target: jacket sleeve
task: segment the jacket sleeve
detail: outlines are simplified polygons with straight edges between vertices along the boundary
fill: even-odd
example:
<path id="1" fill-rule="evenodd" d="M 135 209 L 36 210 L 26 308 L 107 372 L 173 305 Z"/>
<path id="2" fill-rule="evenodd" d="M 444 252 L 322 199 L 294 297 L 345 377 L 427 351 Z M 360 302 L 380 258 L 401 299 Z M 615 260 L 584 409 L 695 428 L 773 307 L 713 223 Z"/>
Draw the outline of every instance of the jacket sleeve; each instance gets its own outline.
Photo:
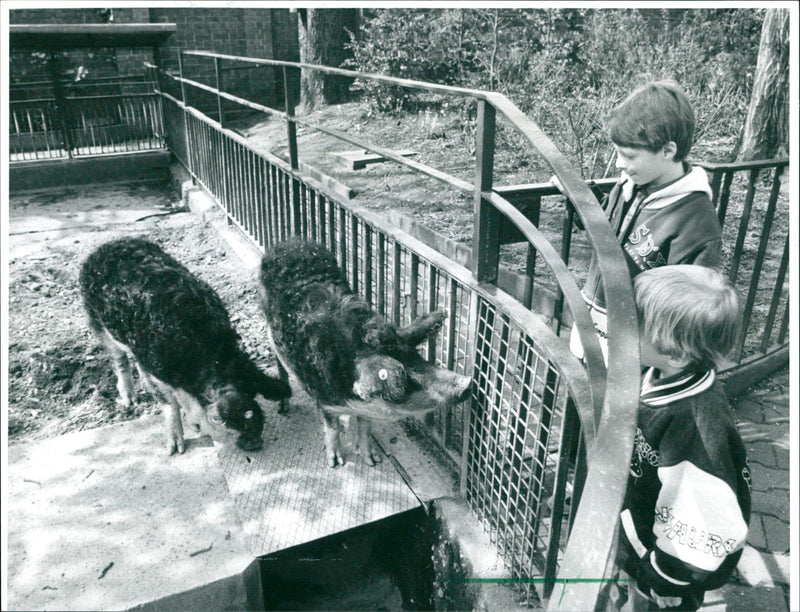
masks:
<path id="1" fill-rule="evenodd" d="M 701 469 L 688 459 L 677 464 L 658 468 L 658 475 L 662 485 L 656 504 L 653 531 L 655 546 L 642 555 L 639 562 L 637 581 L 640 590 L 646 594 L 651 592 L 663 596 L 687 596 L 720 568 L 729 556 L 738 553 L 744 543 L 748 528 L 735 493 L 725 480 Z M 725 567 L 732 569 L 732 564 L 726 562 Z"/>

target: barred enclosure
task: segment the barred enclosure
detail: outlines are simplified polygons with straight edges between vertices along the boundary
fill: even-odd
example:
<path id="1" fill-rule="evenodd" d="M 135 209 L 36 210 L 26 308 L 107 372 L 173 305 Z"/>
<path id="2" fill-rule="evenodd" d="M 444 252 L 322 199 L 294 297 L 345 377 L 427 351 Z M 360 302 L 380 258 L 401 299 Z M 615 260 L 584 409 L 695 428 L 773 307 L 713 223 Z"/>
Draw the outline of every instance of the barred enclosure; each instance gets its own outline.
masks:
<path id="1" fill-rule="evenodd" d="M 33 82 L 13 85 L 10 90 L 9 121 L 9 150 L 11 162 L 45 159 L 59 159 L 83 156 L 164 149 L 162 117 L 160 100 L 153 90 L 153 83 L 139 78 L 114 78 L 87 79 L 76 83 L 60 80 Z"/>

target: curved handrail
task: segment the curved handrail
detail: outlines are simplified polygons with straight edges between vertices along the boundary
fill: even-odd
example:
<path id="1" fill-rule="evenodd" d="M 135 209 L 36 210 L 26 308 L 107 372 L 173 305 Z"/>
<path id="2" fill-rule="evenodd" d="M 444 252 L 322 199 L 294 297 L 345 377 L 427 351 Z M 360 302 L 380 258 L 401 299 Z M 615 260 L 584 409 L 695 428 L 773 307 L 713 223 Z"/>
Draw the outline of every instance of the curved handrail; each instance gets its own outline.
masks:
<path id="1" fill-rule="evenodd" d="M 552 607 L 579 610 L 595 606 L 601 586 L 600 581 L 584 580 L 589 577 L 602 578 L 614 545 L 616 518 L 621 507 L 627 481 L 627 468 L 632 448 L 639 393 L 639 368 L 638 331 L 630 276 L 621 248 L 593 194 L 552 142 L 531 119 L 502 94 L 371 74 L 312 64 L 241 57 L 204 51 L 182 51 L 181 54 L 266 65 L 313 70 L 353 78 L 367 79 L 392 85 L 451 95 L 465 96 L 485 101 L 521 132 L 545 160 L 557 177 L 586 229 L 609 301 L 608 316 L 608 361 L 602 407 L 585 487 L 562 563 L 560 575 L 565 582 L 578 579 Z M 493 193 L 481 193 L 482 198 L 511 220 L 535 246 L 542 243 L 537 233 L 510 211 L 505 200 Z M 573 315 L 581 311 L 588 317 L 583 301 L 579 304 L 572 286 L 561 286 Z M 586 348 L 593 352 L 585 317 L 577 314 L 581 338 L 587 340 Z M 541 253 L 552 270 L 560 266 L 546 247 Z M 596 357 L 589 357 L 590 366 L 597 369 Z M 297 117 L 287 116 L 287 121 L 298 122 Z M 564 279 L 557 277 L 560 286 Z"/>

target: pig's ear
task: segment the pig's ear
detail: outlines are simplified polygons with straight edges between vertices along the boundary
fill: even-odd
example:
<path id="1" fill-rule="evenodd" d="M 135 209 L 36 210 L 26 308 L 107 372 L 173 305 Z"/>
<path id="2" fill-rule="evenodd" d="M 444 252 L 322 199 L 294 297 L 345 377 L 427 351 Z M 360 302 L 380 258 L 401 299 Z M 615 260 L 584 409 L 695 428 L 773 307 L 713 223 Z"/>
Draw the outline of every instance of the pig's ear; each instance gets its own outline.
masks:
<path id="1" fill-rule="evenodd" d="M 408 346 L 415 347 L 438 332 L 441 328 L 446 317 L 446 311 L 435 311 L 417 319 L 408 326 L 397 330 L 397 334 L 400 341 Z"/>

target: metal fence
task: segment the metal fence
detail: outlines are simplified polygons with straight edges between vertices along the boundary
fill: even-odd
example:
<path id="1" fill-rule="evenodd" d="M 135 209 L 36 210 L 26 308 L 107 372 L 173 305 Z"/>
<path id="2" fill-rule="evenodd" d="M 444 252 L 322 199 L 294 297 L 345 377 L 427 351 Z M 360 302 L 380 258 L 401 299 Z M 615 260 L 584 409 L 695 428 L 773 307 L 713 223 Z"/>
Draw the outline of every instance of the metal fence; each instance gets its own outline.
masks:
<path id="1" fill-rule="evenodd" d="M 788 158 L 732 163 L 694 162 L 709 173 L 712 198 L 723 233 L 723 269 L 741 297 L 743 320 L 742 331 L 735 349 L 718 372 L 726 381 L 730 394 L 737 394 L 761 375 L 788 361 L 789 294 L 786 277 L 789 257 L 789 191 L 783 187 Z M 548 215 L 556 217 L 554 224 L 563 227 L 556 245 L 562 258 L 579 279 L 585 271 L 590 252 L 587 242 L 576 228 L 574 211 L 550 183 L 505 187 L 502 192 L 524 210 L 527 217 L 538 224 Z M 563 299 L 553 281 L 549 282 L 537 268 L 535 252 L 527 246 L 529 252 L 524 267 L 517 268 L 521 278 L 508 290 L 524 303 L 568 325 L 569 313 L 564 314 Z M 604 179 L 588 182 L 599 198 L 610 191 L 617 179 Z M 502 239 L 507 245 L 520 241 L 519 232 L 507 231 Z"/>
<path id="2" fill-rule="evenodd" d="M 88 80 L 75 83 L 60 81 L 47 81 L 16 84 L 10 88 L 9 121 L 9 150 L 11 162 L 65 158 L 159 149 L 164 148 L 163 125 L 159 96 L 153 91 L 153 83 L 141 79 L 113 78 Z"/>
<path id="3" fill-rule="evenodd" d="M 422 349 L 423 356 L 474 379 L 471 401 L 435 416 L 430 423 L 430 433 L 446 451 L 461 476 L 461 491 L 497 546 L 520 587 L 533 599 L 536 585 L 547 597 L 560 570 L 563 578 L 603 572 L 613 548 L 616 517 L 624 494 L 638 399 L 638 336 L 629 275 L 620 249 L 594 196 L 544 134 L 503 96 L 493 93 L 438 86 L 323 67 L 197 52 L 182 53 L 215 61 L 251 62 L 282 67 L 284 73 L 303 68 L 473 99 L 478 111 L 477 157 L 474 183 L 467 183 L 385 148 L 292 115 L 232 96 L 215 87 L 178 76 L 160 75 L 168 145 L 200 185 L 217 201 L 232 222 L 263 249 L 293 234 L 326 244 L 336 255 L 352 287 L 390 320 L 403 324 L 432 309 L 445 307 L 449 316 L 438 337 Z M 471 194 L 476 204 L 472 267 L 465 267 L 388 223 L 384 218 L 345 201 L 299 169 L 295 131 L 298 123 L 369 150 Z M 610 312 L 610 365 L 607 373 L 594 331 L 573 275 L 536 226 L 492 187 L 495 115 L 502 116 L 520 131 L 559 177 L 587 229 L 607 285 L 619 298 Z M 554 277 L 587 348 L 587 369 L 578 362 L 546 320 L 497 287 L 501 245 L 496 227 L 503 218 L 522 234 Z M 289 147 L 288 161 L 254 149 L 244 137 L 184 103 L 187 88 L 197 88 L 244 106 L 286 118 Z M 576 608 L 593 607 L 598 585 L 578 581 L 561 604 Z M 585 534 L 577 545 L 566 542 L 569 531 Z M 584 507 L 605 517 L 599 524 Z M 614 411 L 609 409 L 608 397 L 614 397 Z M 286 110 L 294 106 L 287 93 Z"/>

